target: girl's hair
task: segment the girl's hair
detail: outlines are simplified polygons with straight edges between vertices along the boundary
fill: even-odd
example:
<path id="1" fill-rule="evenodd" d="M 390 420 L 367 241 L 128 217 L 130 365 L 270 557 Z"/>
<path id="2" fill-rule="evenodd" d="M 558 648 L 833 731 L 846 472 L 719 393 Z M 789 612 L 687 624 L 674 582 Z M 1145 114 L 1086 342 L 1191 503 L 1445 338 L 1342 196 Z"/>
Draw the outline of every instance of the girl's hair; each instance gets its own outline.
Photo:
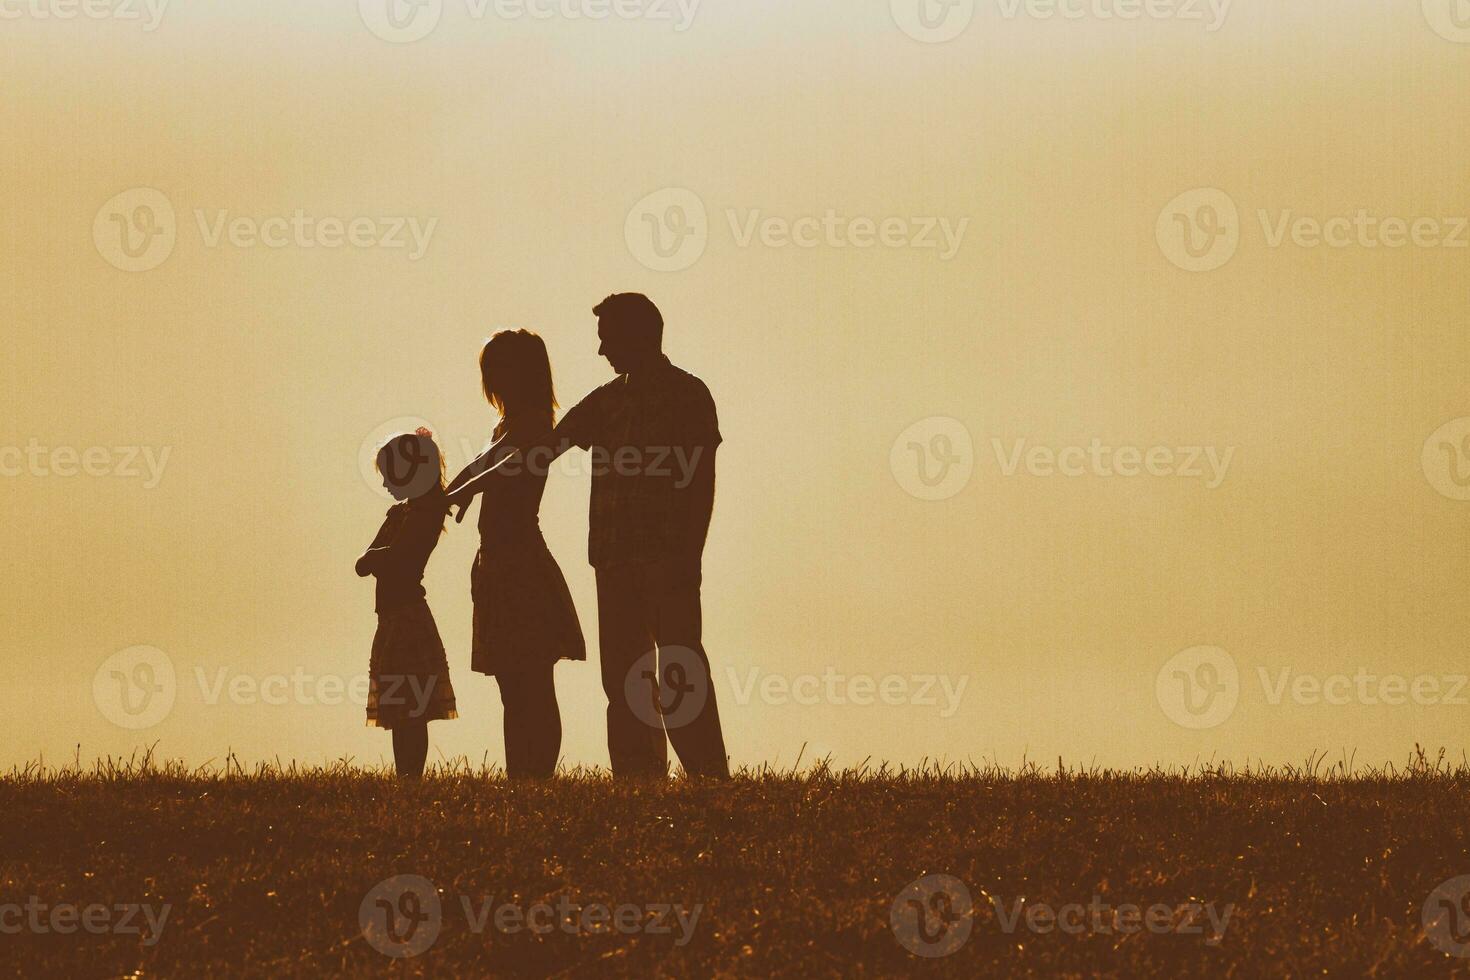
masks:
<path id="1" fill-rule="evenodd" d="M 434 439 L 433 433 L 428 428 L 420 428 L 415 432 L 391 436 L 378 450 L 375 459 L 375 469 L 394 489 L 402 492 L 404 499 L 414 499 L 437 490 L 442 492 L 447 486 L 444 456 Z"/>
<path id="2" fill-rule="evenodd" d="M 479 357 L 483 390 L 488 401 L 502 416 L 499 434 L 511 425 L 528 425 L 549 429 L 554 425 L 557 405 L 548 354 L 543 340 L 534 333 L 523 329 L 497 333 L 487 341 Z"/>

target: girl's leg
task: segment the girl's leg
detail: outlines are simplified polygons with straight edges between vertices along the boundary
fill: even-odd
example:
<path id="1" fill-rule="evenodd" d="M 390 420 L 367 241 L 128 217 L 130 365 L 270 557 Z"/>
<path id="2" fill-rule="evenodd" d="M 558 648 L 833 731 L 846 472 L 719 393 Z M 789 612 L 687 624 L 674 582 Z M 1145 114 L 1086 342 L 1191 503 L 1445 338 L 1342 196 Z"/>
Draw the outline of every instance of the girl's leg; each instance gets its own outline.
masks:
<path id="1" fill-rule="evenodd" d="M 392 737 L 397 774 L 401 779 L 416 780 L 422 777 L 426 764 L 428 749 L 428 726 L 426 721 L 407 721 L 392 730 Z"/>

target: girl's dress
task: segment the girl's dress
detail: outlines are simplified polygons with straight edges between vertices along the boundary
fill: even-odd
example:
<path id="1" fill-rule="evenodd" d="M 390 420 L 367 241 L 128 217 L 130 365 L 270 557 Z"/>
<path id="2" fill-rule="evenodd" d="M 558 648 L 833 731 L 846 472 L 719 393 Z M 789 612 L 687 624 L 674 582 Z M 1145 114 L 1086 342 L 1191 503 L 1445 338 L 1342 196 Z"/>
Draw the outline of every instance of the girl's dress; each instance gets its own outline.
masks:
<path id="1" fill-rule="evenodd" d="M 538 515 L 549 469 L 551 429 L 513 433 L 491 448 L 491 466 L 511 455 L 516 455 L 493 473 L 482 496 L 479 520 L 481 543 L 472 571 L 473 625 L 472 669 L 485 675 L 515 674 L 528 667 L 545 666 L 561 660 L 586 661 L 585 641 L 567 583 L 541 532 Z M 511 442 L 526 448 L 516 450 Z"/>
<path id="2" fill-rule="evenodd" d="M 443 492 L 435 492 L 391 507 L 371 548 L 386 550 L 372 556 L 369 567 L 376 580 L 378 627 L 372 644 L 367 724 L 385 729 L 457 717 L 456 699 L 449 675 L 446 654 L 422 584 L 425 567 L 442 533 L 449 508 Z"/>

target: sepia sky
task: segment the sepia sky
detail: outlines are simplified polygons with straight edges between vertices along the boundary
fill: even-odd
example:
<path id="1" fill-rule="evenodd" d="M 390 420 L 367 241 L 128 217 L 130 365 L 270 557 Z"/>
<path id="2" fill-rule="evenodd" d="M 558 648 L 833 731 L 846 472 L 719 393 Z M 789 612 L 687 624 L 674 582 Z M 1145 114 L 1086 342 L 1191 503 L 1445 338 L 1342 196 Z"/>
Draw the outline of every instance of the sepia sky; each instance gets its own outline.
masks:
<path id="1" fill-rule="evenodd" d="M 802 747 L 838 761 L 1066 761 L 1114 766 L 1303 760 L 1315 752 L 1401 762 L 1417 744 L 1458 757 L 1470 741 L 1470 301 L 1469 30 L 1445 4 L 1179 0 L 1125 19 L 1128 0 L 1044 4 L 991 0 L 917 10 L 917 0 L 541 0 L 315 4 L 94 0 L 74 19 L 65 0 L 0 0 L 0 305 L 7 355 L 0 359 L 0 586 L 5 658 L 3 766 L 131 753 L 139 745 L 190 761 L 384 759 L 390 746 L 354 698 L 374 629 L 372 586 L 352 574 L 388 503 L 363 472 L 376 438 L 424 420 L 459 465 L 484 445 L 495 419 L 478 392 L 478 346 L 496 329 L 524 326 L 545 336 L 564 408 L 607 379 L 590 309 L 611 291 L 646 291 L 666 314 L 666 351 L 713 390 L 725 438 L 705 574 L 705 634 L 734 763 L 791 765 Z M 606 764 L 592 571 L 586 563 L 587 458 L 569 456 L 549 483 L 541 523 L 573 589 L 593 660 L 557 667 L 568 763 Z M 503 759 L 495 682 L 469 672 L 471 520 L 443 539 L 425 581 L 449 654 L 462 717 L 431 726 L 432 755 Z"/>

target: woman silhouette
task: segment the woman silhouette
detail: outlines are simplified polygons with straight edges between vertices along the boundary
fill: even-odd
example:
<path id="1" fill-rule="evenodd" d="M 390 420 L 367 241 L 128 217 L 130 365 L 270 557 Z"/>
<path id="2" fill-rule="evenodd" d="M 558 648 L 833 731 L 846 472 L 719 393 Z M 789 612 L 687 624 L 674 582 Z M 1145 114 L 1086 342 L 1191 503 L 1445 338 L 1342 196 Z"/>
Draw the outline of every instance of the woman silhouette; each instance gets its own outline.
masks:
<path id="1" fill-rule="evenodd" d="M 506 770 L 511 778 L 554 776 L 562 735 L 553 671 L 557 660 L 586 660 L 585 642 L 567 584 L 541 533 L 538 514 L 550 463 L 556 402 L 546 345 L 535 333 L 521 330 L 499 332 L 486 343 L 479 358 L 484 397 L 501 414 L 489 450 L 463 470 L 448 487 L 450 506 L 464 507 L 477 495 L 483 495 L 479 520 L 481 543 L 471 576 L 474 611 L 472 669 L 496 678 L 504 707 Z"/>

